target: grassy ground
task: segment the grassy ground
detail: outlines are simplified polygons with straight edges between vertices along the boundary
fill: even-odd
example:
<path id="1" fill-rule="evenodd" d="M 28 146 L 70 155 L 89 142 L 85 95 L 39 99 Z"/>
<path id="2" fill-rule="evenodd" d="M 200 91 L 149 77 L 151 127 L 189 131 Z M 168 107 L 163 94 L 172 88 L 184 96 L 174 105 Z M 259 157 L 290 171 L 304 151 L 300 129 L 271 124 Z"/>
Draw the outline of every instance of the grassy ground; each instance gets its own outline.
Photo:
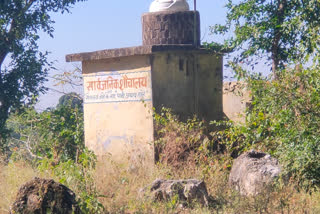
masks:
<path id="1" fill-rule="evenodd" d="M 34 177 L 38 175 L 37 171 L 32 168 L 31 166 L 27 165 L 23 162 L 16 162 L 14 163 L 9 163 L 8 165 L 4 166 L 4 164 L 0 165 L 0 213 L 9 213 L 10 207 L 10 206 L 13 202 L 16 195 L 20 186 L 30 180 Z"/>
<path id="2" fill-rule="evenodd" d="M 275 190 L 269 190 L 258 196 L 254 197 L 243 197 L 228 187 L 227 183 L 228 175 L 228 168 L 224 169 L 219 163 L 194 167 L 185 166 L 179 169 L 174 169 L 167 166 L 159 165 L 155 166 L 141 162 L 131 163 L 125 161 L 121 163 L 116 163 L 107 159 L 99 161 L 95 171 L 94 184 L 97 188 L 99 195 L 99 200 L 105 208 L 105 213 L 313 213 L 315 214 L 320 213 L 320 193 L 316 192 L 309 194 L 302 191 L 297 191 L 293 182 L 285 186 L 279 185 Z M 205 180 L 209 193 L 214 199 L 208 208 L 197 206 L 192 209 L 183 209 L 178 207 L 178 202 L 174 200 L 160 203 L 155 203 L 146 198 L 140 197 L 138 193 L 139 189 L 150 183 L 157 178 L 172 179 L 195 178 Z M 49 172 L 44 173 L 40 173 L 35 169 L 23 162 L 12 162 L 7 165 L 0 164 L 0 214 L 9 213 L 10 206 L 13 202 L 16 194 L 21 185 L 36 176 L 57 179 L 51 176 Z"/>

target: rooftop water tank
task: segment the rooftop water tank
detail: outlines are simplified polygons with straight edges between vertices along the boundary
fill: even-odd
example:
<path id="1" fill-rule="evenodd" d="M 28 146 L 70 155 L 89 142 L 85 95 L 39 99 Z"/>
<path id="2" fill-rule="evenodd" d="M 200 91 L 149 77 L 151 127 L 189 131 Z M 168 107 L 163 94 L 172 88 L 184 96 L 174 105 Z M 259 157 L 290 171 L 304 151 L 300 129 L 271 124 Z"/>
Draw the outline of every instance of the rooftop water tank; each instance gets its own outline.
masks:
<path id="1" fill-rule="evenodd" d="M 187 11 L 189 10 L 189 6 L 186 0 L 155 0 L 151 3 L 149 11 L 152 12 L 169 11 Z"/>

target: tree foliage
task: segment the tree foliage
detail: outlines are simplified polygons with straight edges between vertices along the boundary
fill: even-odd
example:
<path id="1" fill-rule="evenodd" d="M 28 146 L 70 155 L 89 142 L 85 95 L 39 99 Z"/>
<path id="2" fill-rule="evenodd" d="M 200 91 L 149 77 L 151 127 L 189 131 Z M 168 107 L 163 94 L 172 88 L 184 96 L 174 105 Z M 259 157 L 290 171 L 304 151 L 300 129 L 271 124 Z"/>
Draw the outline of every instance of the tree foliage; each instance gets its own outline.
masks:
<path id="1" fill-rule="evenodd" d="M 77 108 L 82 109 L 83 104 L 83 100 L 80 96 L 80 95 L 74 92 L 73 92 L 66 94 L 62 96 L 59 98 L 59 102 L 57 106 L 57 108 L 62 108 L 60 107 L 71 105 L 71 108 Z"/>
<path id="2" fill-rule="evenodd" d="M 253 66 L 257 62 L 257 58 L 262 57 L 267 57 L 268 62 L 272 61 L 272 69 L 274 73 L 279 68 L 283 68 L 286 63 L 295 62 L 303 63 L 309 60 L 311 56 L 315 60 L 319 60 L 320 28 L 320 21 L 319 17 L 320 11 L 320 1 L 315 0 L 228 0 L 226 7 L 228 11 L 226 25 L 216 25 L 211 28 L 214 34 L 225 34 L 231 32 L 235 35 L 225 41 L 221 47 L 214 43 L 209 45 L 214 47 L 218 46 L 222 49 L 231 49 L 239 53 L 234 59 L 234 63 L 245 62 Z"/>
<path id="3" fill-rule="evenodd" d="M 73 4 L 86 0 L 2 0 L 0 3 L 0 141 L 3 134 L 4 126 L 10 111 L 17 109 L 23 104 L 30 102 L 33 96 L 45 91 L 45 89 L 42 85 L 46 80 L 46 75 L 51 65 L 47 59 L 47 53 L 43 53 L 39 51 L 37 43 L 39 31 L 43 31 L 53 37 L 53 21 L 49 15 L 53 12 L 69 12 Z"/>

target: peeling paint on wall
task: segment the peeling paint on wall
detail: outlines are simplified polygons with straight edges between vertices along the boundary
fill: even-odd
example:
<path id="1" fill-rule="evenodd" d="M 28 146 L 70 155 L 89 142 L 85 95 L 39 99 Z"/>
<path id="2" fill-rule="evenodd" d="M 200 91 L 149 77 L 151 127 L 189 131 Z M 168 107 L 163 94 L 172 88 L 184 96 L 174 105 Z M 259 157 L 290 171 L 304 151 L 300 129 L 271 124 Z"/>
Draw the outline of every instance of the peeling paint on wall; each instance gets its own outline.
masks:
<path id="1" fill-rule="evenodd" d="M 103 147 L 106 149 L 108 149 L 108 147 L 112 142 L 113 141 L 119 141 L 123 143 L 124 144 L 128 144 L 133 145 L 133 136 L 129 137 L 126 135 L 122 135 L 124 136 L 109 136 L 103 144 Z"/>
<path id="2" fill-rule="evenodd" d="M 152 155 L 154 145 L 150 144 L 153 140 L 152 94 L 151 73 L 151 69 L 149 66 L 130 70 L 110 71 L 101 71 L 92 73 L 84 74 L 85 104 L 84 102 L 85 122 L 85 130 L 86 146 L 98 155 L 110 154 L 114 157 L 124 157 L 126 153 L 130 155 L 134 151 L 139 151 Z"/>

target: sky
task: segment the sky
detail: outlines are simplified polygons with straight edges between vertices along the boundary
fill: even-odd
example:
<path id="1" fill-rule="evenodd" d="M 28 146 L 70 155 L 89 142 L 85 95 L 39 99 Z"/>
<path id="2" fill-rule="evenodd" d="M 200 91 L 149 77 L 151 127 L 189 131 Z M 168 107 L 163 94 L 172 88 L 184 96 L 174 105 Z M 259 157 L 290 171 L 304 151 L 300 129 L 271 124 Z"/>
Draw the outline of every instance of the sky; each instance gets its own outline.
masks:
<path id="1" fill-rule="evenodd" d="M 55 13 L 51 14 L 52 19 L 56 22 L 53 26 L 55 30 L 52 38 L 41 32 L 39 43 L 40 50 L 50 52 L 49 60 L 55 62 L 55 66 L 57 70 L 50 71 L 49 77 L 64 71 L 70 71 L 74 69 L 74 63 L 65 63 L 65 55 L 75 53 L 95 51 L 99 50 L 125 47 L 138 46 L 142 44 L 142 33 L 141 14 L 148 12 L 152 0 L 118 0 L 114 1 L 108 0 L 89 0 L 84 2 L 80 2 L 74 5 L 70 13 L 61 14 Z M 201 27 L 201 36 L 202 42 L 218 41 L 222 41 L 222 37 L 210 35 L 209 27 L 215 24 L 223 24 L 226 17 L 226 10 L 224 7 L 228 0 L 197 0 L 197 9 L 200 13 Z M 51 90 L 47 94 L 40 96 L 40 103 L 36 106 L 40 110 L 56 105 L 59 97 L 63 94 Z M 52 88 L 58 91 L 66 92 L 75 91 L 81 93 L 81 88 L 74 88 L 58 86 L 54 86 L 55 82 L 51 80 L 47 83 L 47 87 Z M 189 0 L 190 9 L 193 9 L 193 0 Z"/>

